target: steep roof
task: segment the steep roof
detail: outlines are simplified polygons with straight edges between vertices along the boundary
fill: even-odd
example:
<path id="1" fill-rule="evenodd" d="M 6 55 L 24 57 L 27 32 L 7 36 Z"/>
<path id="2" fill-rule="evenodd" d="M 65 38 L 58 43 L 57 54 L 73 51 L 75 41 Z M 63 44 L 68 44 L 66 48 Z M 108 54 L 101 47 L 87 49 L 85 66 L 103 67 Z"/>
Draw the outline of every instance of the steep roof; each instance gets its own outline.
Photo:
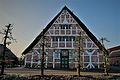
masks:
<path id="1" fill-rule="evenodd" d="M 110 54 L 109 55 L 110 58 L 113 58 L 120 57 L 120 46 L 116 46 L 114 47 L 108 49 L 108 50 Z"/>
<path id="2" fill-rule="evenodd" d="M 41 38 L 43 34 L 44 36 L 45 33 L 51 26 L 58 17 L 62 12 L 63 10 L 67 10 L 70 14 L 77 22 L 86 33 L 93 42 L 98 46 L 100 50 L 104 50 L 105 53 L 108 54 L 108 52 L 101 44 L 97 39 L 87 28 L 80 20 L 77 16 L 72 13 L 74 12 L 71 12 L 66 6 L 64 7 L 63 8 L 54 18 L 45 28 L 44 30 L 43 28 L 43 30 L 35 39 L 24 51 L 22 54 L 25 54 L 29 52 L 37 43 Z"/>
<path id="3" fill-rule="evenodd" d="M 110 53 L 109 58 L 113 58 L 120 57 L 120 51 L 117 51 Z"/>
<path id="4" fill-rule="evenodd" d="M 6 47 L 5 58 L 5 60 L 17 62 L 15 63 L 18 63 L 18 59 L 14 53 L 9 49 Z M 0 58 L 3 52 L 3 44 L 0 44 Z"/>
<path id="5" fill-rule="evenodd" d="M 116 46 L 111 48 L 110 48 L 107 50 L 111 53 L 113 51 L 120 50 L 120 46 Z"/>

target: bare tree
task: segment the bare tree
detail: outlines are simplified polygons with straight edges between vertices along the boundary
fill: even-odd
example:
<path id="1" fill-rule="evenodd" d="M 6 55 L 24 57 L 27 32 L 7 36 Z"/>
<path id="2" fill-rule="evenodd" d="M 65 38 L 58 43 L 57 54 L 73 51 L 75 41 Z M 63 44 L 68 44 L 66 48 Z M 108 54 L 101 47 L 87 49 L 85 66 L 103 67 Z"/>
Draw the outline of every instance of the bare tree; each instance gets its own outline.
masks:
<path id="1" fill-rule="evenodd" d="M 105 53 L 103 48 L 102 50 L 104 57 L 104 71 L 106 75 L 110 75 L 108 73 L 108 54 Z M 104 41 L 109 42 L 111 41 L 107 40 L 107 38 L 103 37 L 100 39 L 100 41 L 104 48 L 105 46 L 104 45 Z"/>
<path id="2" fill-rule="evenodd" d="M 77 57 L 78 65 L 77 70 L 78 68 L 78 76 L 80 77 L 81 64 L 81 60 L 80 56 L 81 58 L 81 54 L 83 51 L 83 40 L 82 31 L 81 33 L 80 31 L 79 36 L 78 35 L 76 41 L 77 39 L 77 45 L 78 51 L 77 55 L 78 53 Z"/>
<path id="3" fill-rule="evenodd" d="M 46 52 L 45 51 L 45 47 L 48 48 L 51 46 L 47 45 L 48 42 L 49 44 L 50 38 L 49 39 L 47 35 L 46 37 L 42 31 L 42 37 L 40 45 L 39 43 L 39 48 L 42 48 L 42 54 L 40 55 L 41 59 L 40 58 L 41 66 L 41 76 L 44 76 L 44 71 L 45 65 L 44 61 L 45 63 L 45 56 L 47 56 Z M 44 32 L 44 29 L 43 30 Z"/>
<path id="4" fill-rule="evenodd" d="M 0 34 L 3 34 L 4 35 L 3 39 L 4 41 L 3 46 L 4 44 L 3 49 L 2 57 L 1 68 L 1 75 L 5 74 L 4 73 L 5 59 L 6 45 L 7 43 L 8 45 L 12 43 L 9 41 L 10 42 L 6 42 L 8 38 L 10 40 L 15 40 L 16 41 L 12 36 L 12 32 L 11 32 L 13 28 L 11 24 L 8 24 L 8 26 L 7 24 L 3 30 L 3 32 L 0 32 Z"/>
<path id="5" fill-rule="evenodd" d="M 41 67 L 41 76 L 44 76 L 44 61 L 45 49 L 44 51 L 45 41 L 44 42 L 45 38 L 44 40 L 45 36 L 43 35 L 42 48 L 42 54 Z"/>

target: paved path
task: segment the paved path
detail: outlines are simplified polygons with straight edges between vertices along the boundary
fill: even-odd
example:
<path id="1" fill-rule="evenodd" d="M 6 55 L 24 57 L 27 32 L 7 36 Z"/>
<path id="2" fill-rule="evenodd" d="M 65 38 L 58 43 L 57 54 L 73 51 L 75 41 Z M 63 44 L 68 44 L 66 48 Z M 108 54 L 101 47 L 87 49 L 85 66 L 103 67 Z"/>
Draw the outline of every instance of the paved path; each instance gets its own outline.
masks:
<path id="1" fill-rule="evenodd" d="M 6 70 L 5 68 L 5 73 L 8 74 L 12 74 L 25 75 L 40 75 L 41 74 L 40 69 L 34 69 L 20 68 L 7 68 Z M 46 69 L 48 70 L 44 70 L 44 74 L 47 75 L 77 75 L 77 71 L 73 71 L 63 70 L 50 70 Z M 86 75 L 99 76 L 104 75 L 104 73 L 94 72 L 81 72 L 81 75 Z M 120 73 L 108 73 L 111 75 L 120 75 Z"/>

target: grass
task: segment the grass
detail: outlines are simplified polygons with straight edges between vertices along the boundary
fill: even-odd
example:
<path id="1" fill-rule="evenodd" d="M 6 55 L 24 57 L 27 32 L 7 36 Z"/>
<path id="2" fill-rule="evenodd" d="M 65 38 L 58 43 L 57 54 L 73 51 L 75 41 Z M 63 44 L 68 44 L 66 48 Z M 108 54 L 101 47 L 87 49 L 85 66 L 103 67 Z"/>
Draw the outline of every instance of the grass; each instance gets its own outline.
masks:
<path id="1" fill-rule="evenodd" d="M 95 77 L 91 76 L 85 76 L 77 77 L 76 75 L 74 76 L 70 75 L 72 76 L 63 76 L 55 75 L 57 76 L 51 75 L 47 75 L 43 76 L 37 75 L 31 76 L 17 75 L 10 75 L 6 74 L 8 75 L 2 75 L 0 76 L 0 80 L 119 80 L 120 78 L 120 76 L 103 76 L 105 75 Z"/>

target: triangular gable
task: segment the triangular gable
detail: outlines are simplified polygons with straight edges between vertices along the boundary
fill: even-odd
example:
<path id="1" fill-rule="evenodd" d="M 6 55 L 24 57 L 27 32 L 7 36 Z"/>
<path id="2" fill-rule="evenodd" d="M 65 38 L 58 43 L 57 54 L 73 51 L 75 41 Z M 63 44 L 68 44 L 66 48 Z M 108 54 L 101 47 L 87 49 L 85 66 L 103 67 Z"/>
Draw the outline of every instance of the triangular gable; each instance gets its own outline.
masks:
<path id="1" fill-rule="evenodd" d="M 46 29 L 43 29 L 43 30 L 35 39 L 24 51 L 22 54 L 25 54 L 29 52 L 38 42 L 42 37 L 42 35 L 44 35 L 52 25 L 58 17 L 59 17 L 63 10 L 67 10 L 69 13 L 76 21 L 86 33 L 91 40 L 98 46 L 100 50 L 103 50 L 107 55 L 108 53 L 108 52 L 101 44 L 97 39 L 87 28 L 80 20 L 78 17 L 73 14 L 73 12 L 71 12 L 66 6 L 56 15 L 58 16 L 55 16 L 53 20 L 44 28 Z"/>

